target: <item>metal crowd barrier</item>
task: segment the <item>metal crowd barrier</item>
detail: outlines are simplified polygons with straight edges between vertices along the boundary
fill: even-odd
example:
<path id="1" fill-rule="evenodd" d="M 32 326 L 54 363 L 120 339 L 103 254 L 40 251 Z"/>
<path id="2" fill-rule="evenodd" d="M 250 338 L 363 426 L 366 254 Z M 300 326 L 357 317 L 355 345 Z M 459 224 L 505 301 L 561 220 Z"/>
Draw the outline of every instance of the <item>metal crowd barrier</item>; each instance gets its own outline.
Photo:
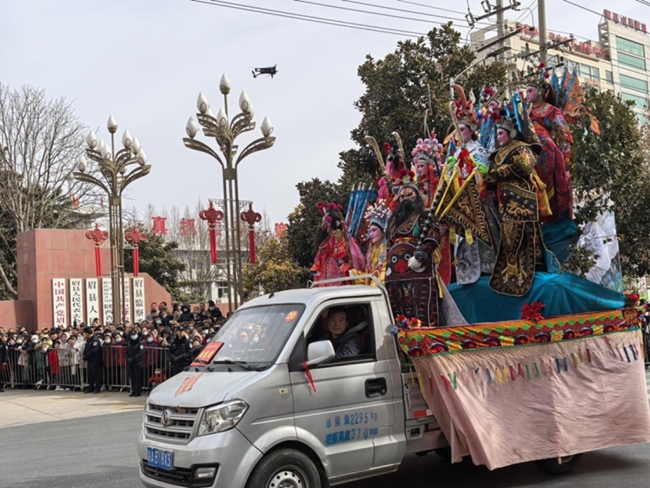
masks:
<path id="1" fill-rule="evenodd" d="M 74 390 L 80 391 L 87 387 L 87 365 L 83 358 L 83 351 L 68 346 L 44 351 L 40 349 L 29 351 L 21 349 L 9 349 L 8 354 L 8 367 L 0 371 L 0 381 L 8 388 L 20 388 Z M 126 357 L 126 347 L 122 345 L 108 345 L 102 347 L 103 375 L 103 385 L 106 389 L 123 391 L 130 389 Z M 143 390 L 151 389 L 171 376 L 171 368 L 168 358 L 168 348 L 144 346 L 140 367 Z"/>

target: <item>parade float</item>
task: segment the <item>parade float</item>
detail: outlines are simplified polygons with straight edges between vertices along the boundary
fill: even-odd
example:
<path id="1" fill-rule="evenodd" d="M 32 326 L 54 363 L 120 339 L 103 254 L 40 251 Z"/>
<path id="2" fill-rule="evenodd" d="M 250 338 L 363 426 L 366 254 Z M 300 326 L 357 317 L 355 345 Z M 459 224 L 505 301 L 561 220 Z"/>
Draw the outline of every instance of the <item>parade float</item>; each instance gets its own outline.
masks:
<path id="1" fill-rule="evenodd" d="M 456 84 L 451 109 L 454 130 L 440 143 L 431 132 L 417 142 L 409 157 L 398 134 L 381 148 L 372 137 L 366 137 L 377 158 L 380 176 L 373 187 L 361 185 L 353 189 L 346 216 L 335 203 L 321 207 L 324 218 L 318 242 L 339 242 L 330 258 L 319 243 L 313 280 L 328 279 L 348 273 L 375 274 L 385 285 L 396 322 L 393 331 L 406 363 L 416 377 L 420 390 L 450 444 L 454 463 L 469 455 L 475 464 L 493 469 L 521 462 L 571 456 L 603 448 L 650 441 L 650 420 L 644 368 L 644 350 L 639 309 L 627 307 L 622 292 L 603 285 L 620 271 L 615 239 L 603 239 L 616 233 L 612 215 L 585 227 L 605 250 L 586 280 L 562 268 L 570 254 L 569 244 L 577 240 L 569 169 L 572 139 L 567 122 L 582 124 L 583 130 L 600 131 L 598 124 L 582 106 L 582 94 L 576 74 L 563 70 L 556 73 L 539 66 L 539 74 L 529 78 L 520 92 L 500 101 L 494 90 L 485 89 L 476 102 L 469 100 Z M 324 273 L 319 263 L 329 259 L 331 273 Z M 599 235 L 607 221 L 607 234 Z"/>

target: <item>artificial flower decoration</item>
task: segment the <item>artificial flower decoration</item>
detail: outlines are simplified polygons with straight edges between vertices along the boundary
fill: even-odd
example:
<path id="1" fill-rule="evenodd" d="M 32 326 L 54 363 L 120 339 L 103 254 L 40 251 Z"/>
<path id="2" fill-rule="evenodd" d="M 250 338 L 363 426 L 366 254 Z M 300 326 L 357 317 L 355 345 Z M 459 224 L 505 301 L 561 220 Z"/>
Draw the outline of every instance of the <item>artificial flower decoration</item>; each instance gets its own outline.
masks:
<path id="1" fill-rule="evenodd" d="M 528 321 L 537 322 L 545 318 L 540 311 L 545 307 L 545 304 L 539 301 L 535 301 L 529 304 L 524 303 L 522 307 L 521 318 Z"/>

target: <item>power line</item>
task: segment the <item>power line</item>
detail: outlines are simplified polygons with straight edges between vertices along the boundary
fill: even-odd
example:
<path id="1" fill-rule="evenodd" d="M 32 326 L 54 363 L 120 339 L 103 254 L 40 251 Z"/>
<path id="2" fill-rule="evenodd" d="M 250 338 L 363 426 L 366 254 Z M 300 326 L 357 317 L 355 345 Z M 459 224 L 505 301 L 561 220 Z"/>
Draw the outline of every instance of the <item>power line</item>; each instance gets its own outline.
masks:
<path id="1" fill-rule="evenodd" d="M 425 19 L 419 18 L 400 16 L 392 14 L 387 14 L 378 12 L 374 12 L 366 10 L 357 9 L 329 4 L 325 4 L 318 2 L 307 0 L 293 0 L 294 2 L 336 9 L 378 16 L 411 21 L 427 23 L 428 24 L 444 24 L 441 22 L 434 22 Z"/>
<path id="2" fill-rule="evenodd" d="M 600 17 L 602 17 L 603 14 L 599 12 L 592 10 L 583 6 L 573 2 L 569 0 L 562 0 L 565 2 L 577 7 L 594 14 Z"/>
<path id="3" fill-rule="evenodd" d="M 466 20 L 463 18 L 458 18 L 427 13 L 416 11 L 391 7 L 364 2 L 356 0 L 342 0 L 343 2 L 356 4 L 380 9 L 384 9 L 394 11 L 417 14 L 422 15 L 455 21 L 460 21 L 464 22 Z"/>
<path id="4" fill-rule="evenodd" d="M 410 37 L 420 37 L 427 35 L 419 32 L 396 29 L 380 26 L 350 22 L 334 19 L 312 16 L 291 12 L 263 8 L 255 6 L 231 2 L 226 2 L 222 0 L 190 0 L 196 3 L 201 3 L 212 6 L 257 13 L 273 16 L 298 20 L 314 23 L 348 28 L 367 31 Z"/>
<path id="5" fill-rule="evenodd" d="M 407 0 L 396 0 L 399 2 L 405 3 L 432 9 L 442 11 L 464 15 L 466 12 L 436 7 L 420 3 Z"/>

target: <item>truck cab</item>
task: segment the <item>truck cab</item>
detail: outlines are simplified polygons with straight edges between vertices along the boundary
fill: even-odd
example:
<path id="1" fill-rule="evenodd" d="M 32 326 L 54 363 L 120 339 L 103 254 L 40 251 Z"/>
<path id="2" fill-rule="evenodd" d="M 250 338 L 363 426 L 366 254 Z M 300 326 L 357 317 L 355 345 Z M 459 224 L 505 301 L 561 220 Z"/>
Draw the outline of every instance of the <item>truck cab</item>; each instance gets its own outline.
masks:
<path id="1" fill-rule="evenodd" d="M 138 445 L 141 481 L 148 487 L 171 487 L 176 486 L 242 488 L 325 487 L 396 471 L 407 453 L 428 451 L 445 446 L 446 442 L 421 396 L 416 381 L 408 372 L 404 373 L 392 331 L 392 317 L 385 289 L 375 286 L 334 286 L 284 291 L 260 297 L 245 304 L 234 313 L 207 347 L 215 353 L 208 360 L 202 359 L 153 390 L 148 398 Z M 342 337 L 334 340 L 328 328 L 328 317 L 333 310 L 345 312 L 346 326 Z M 333 346 L 349 340 L 355 345 L 351 354 L 343 354 Z"/>

